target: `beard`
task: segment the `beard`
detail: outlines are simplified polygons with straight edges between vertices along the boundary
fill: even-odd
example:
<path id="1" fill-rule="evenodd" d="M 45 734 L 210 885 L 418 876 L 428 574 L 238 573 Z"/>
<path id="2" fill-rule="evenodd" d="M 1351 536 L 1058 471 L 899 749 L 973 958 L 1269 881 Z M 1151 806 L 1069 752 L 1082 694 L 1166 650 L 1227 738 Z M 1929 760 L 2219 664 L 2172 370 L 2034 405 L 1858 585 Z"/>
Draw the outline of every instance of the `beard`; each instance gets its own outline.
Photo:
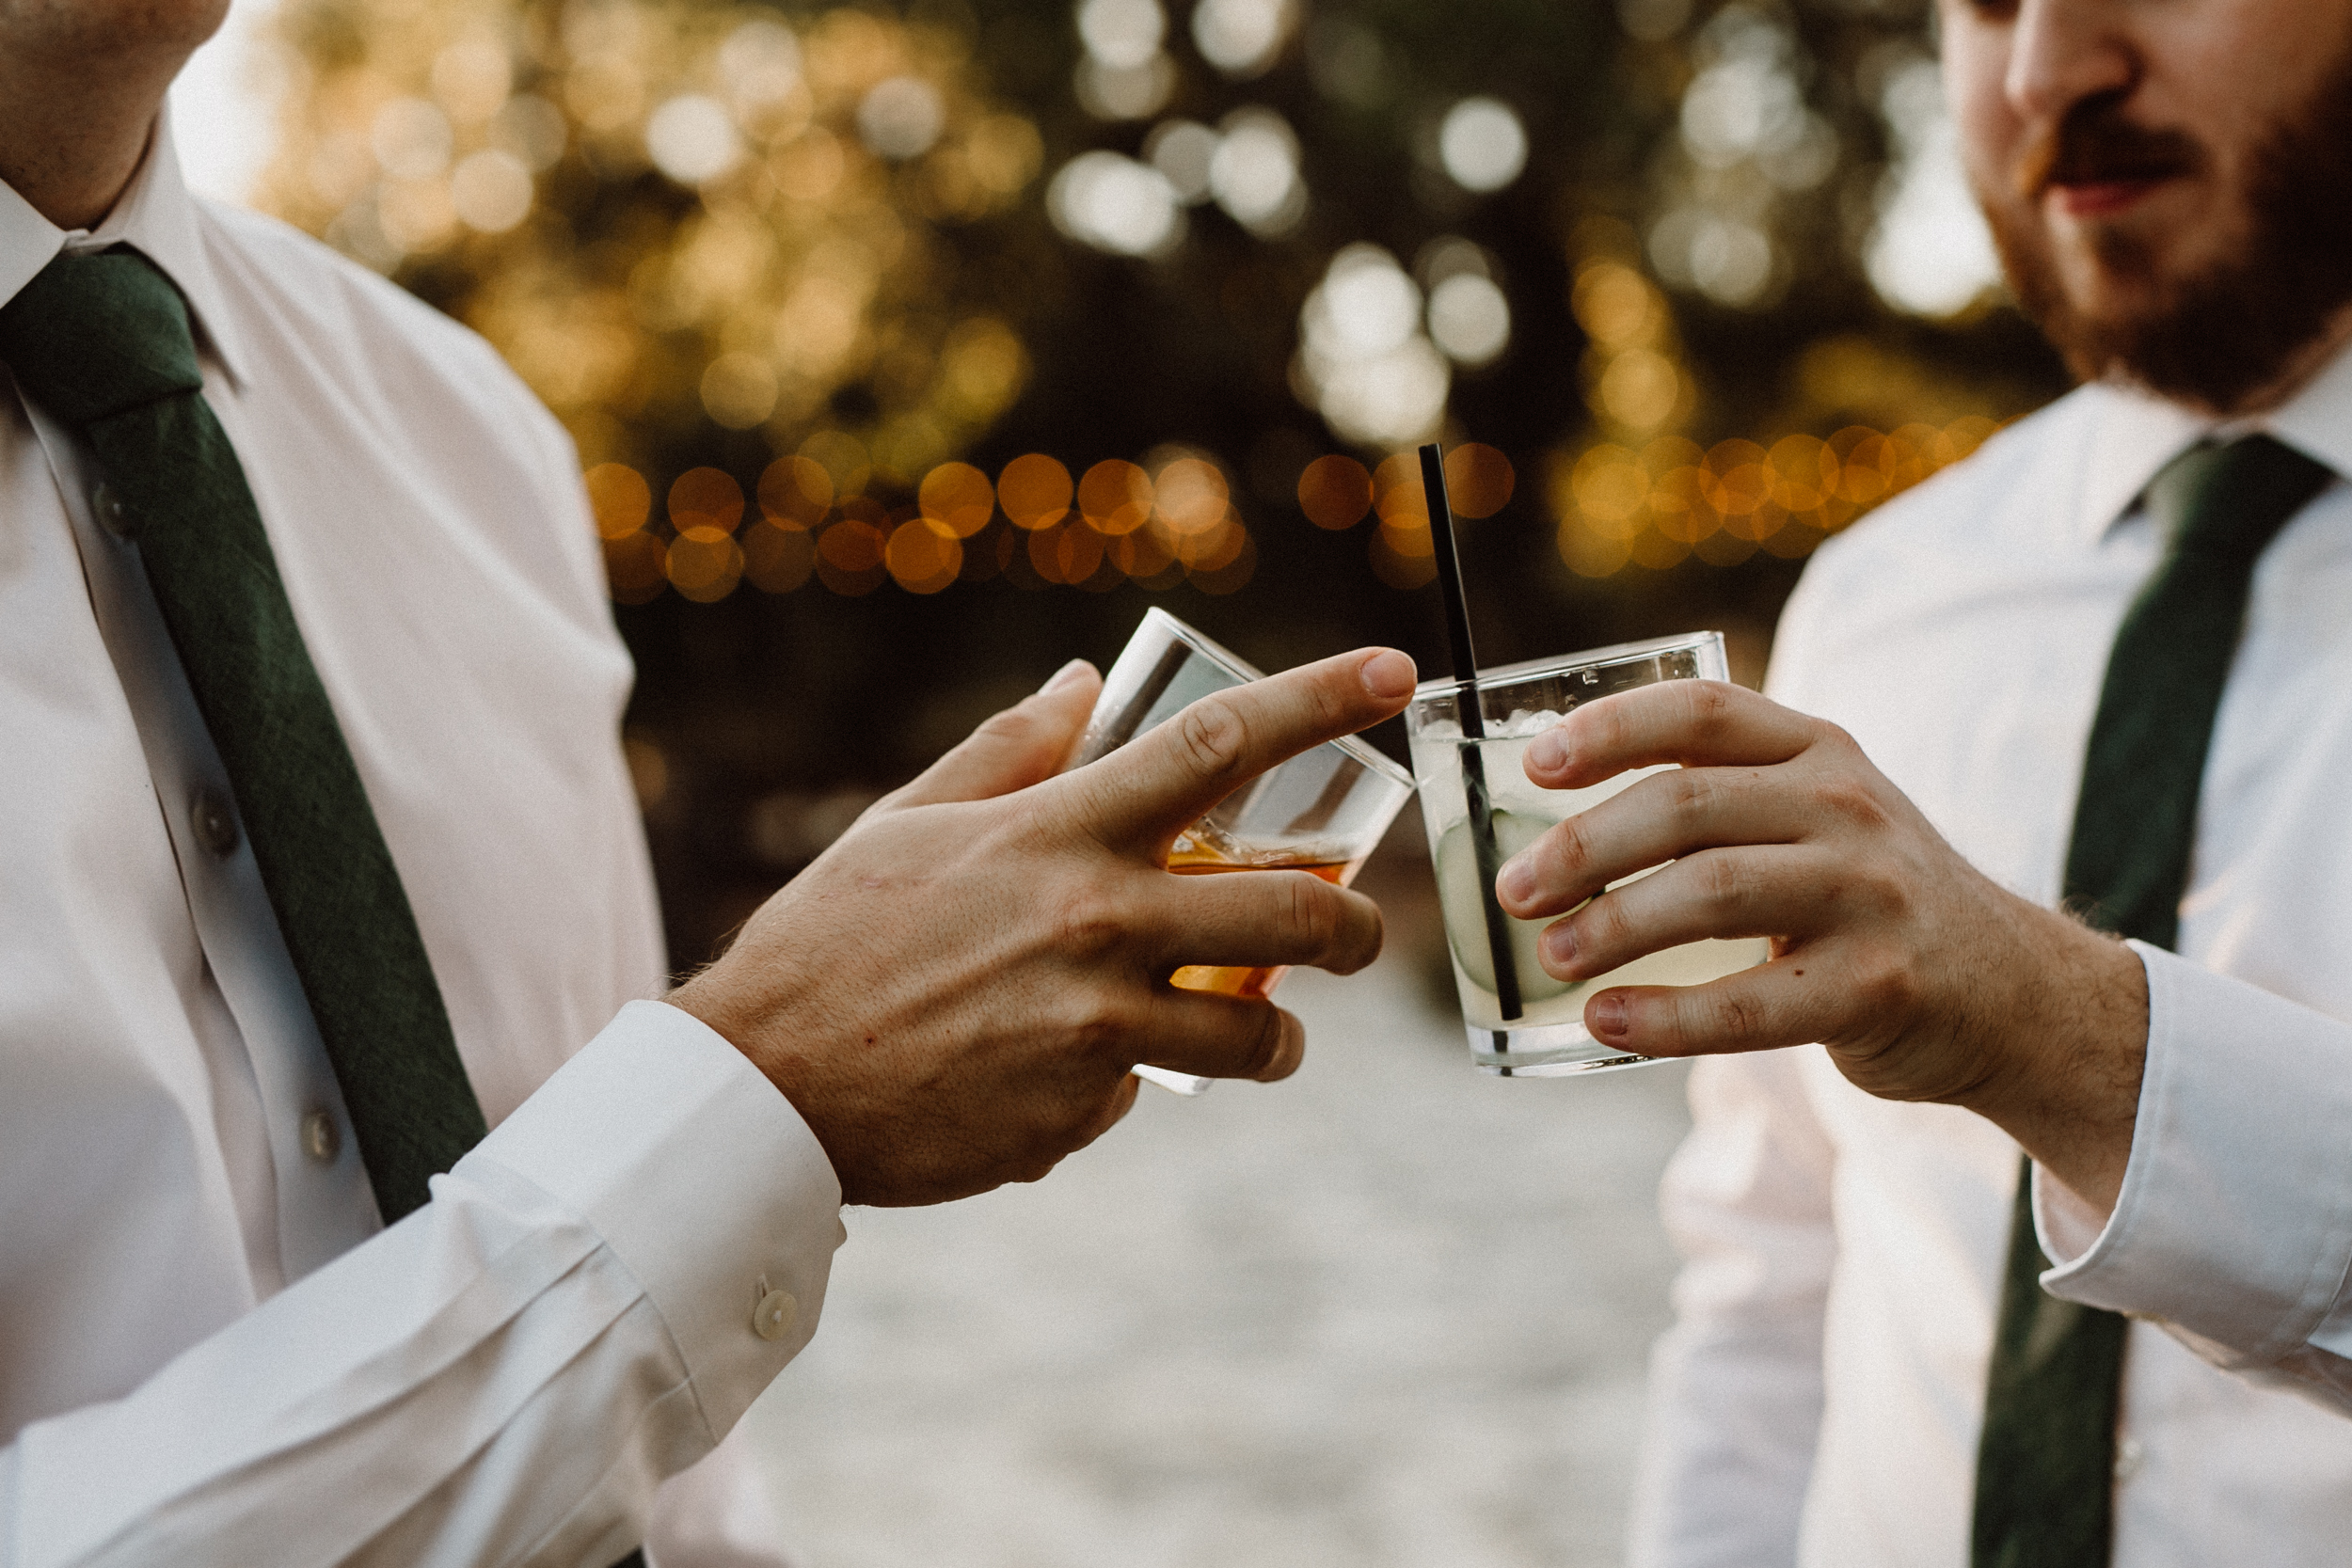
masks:
<path id="1" fill-rule="evenodd" d="M 2124 119 L 2116 97 L 2096 97 L 2074 105 L 2044 145 L 2029 153 L 2008 200 L 1980 195 L 2008 278 L 2022 306 L 2081 380 L 2125 379 L 2169 398 L 2223 412 L 2246 412 L 2253 399 L 2285 383 L 2302 354 L 2330 330 L 2352 298 L 2352 47 L 2347 47 L 2311 102 L 2272 128 L 2248 160 L 2241 241 L 2220 259 L 2184 277 L 2164 277 L 2157 250 L 2143 237 L 2105 228 L 2091 230 L 2095 264 L 2144 303 L 2111 316 L 2088 316 L 2068 295 L 2039 202 L 2050 180 L 2133 179 L 2195 171 L 2208 163 L 2201 149 L 2179 132 L 2145 129 Z"/>

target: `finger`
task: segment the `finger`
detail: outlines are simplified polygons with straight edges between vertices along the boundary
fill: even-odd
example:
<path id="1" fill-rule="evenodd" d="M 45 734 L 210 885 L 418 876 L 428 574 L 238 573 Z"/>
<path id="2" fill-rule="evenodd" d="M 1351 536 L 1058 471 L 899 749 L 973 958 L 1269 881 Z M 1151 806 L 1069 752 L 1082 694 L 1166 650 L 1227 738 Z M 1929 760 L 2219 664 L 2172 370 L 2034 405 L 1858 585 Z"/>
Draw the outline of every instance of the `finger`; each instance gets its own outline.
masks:
<path id="1" fill-rule="evenodd" d="M 1624 987 L 1602 991 L 1586 1002 L 1584 1024 L 1601 1043 L 1636 1054 L 1669 1057 L 1741 1053 L 1804 1044 L 1832 1033 L 1832 983 L 1818 963 L 1792 956 L 1696 987 Z"/>
<path id="2" fill-rule="evenodd" d="M 1316 745 L 1362 729 L 1400 712 L 1411 696 L 1416 673 L 1410 659 L 1394 650 L 1374 649 L 1340 656 L 1206 697 L 1070 779 L 1073 799 L 1089 828 L 1105 844 L 1158 847 L 1260 772 Z"/>
<path id="3" fill-rule="evenodd" d="M 1370 899 L 1301 871 L 1263 871 L 1199 876 L 1171 876 L 1160 893 L 1156 925 L 1165 934 L 1153 957 L 1163 971 L 1184 965 L 1236 967 L 1311 966 L 1343 974 L 1358 972 L 1377 958 L 1384 936 L 1379 910 Z"/>
<path id="4" fill-rule="evenodd" d="M 1820 824 L 1820 810 L 1806 789 L 1814 780 L 1788 768 L 1674 768 L 1651 775 L 1553 826 L 1499 870 L 1496 895 L 1508 914 L 1523 919 L 1543 918 L 1573 908 L 1613 882 L 1698 850 L 1728 846 L 1797 842 Z"/>
<path id="5" fill-rule="evenodd" d="M 1538 942 L 1538 960 L 1553 978 L 1581 981 L 1599 976 L 1645 956 L 1692 942 L 1763 937 L 1804 938 L 1836 920 L 1843 895 L 1829 856 L 1816 849 L 1782 846 L 1702 851 L 1601 895 L 1545 930 Z"/>
<path id="6" fill-rule="evenodd" d="M 1656 683 L 1582 705 L 1530 743 L 1522 765 L 1529 780 L 1546 788 L 1577 788 L 1594 785 L 1629 768 L 1662 763 L 1700 766 L 1764 766 L 1787 761 L 1816 742 L 1828 728 L 1820 721 L 1724 682 L 1677 679 Z"/>
<path id="7" fill-rule="evenodd" d="M 1293 1015 L 1267 1001 L 1163 986 L 1154 999 L 1139 1041 L 1145 1050 L 1138 1063 L 1201 1077 L 1277 1081 L 1294 1073 L 1304 1058 L 1304 1025 Z"/>
<path id="8" fill-rule="evenodd" d="M 1060 771 L 1079 739 L 1102 684 L 1099 674 L 1085 660 L 1073 660 L 1054 675 L 1038 692 L 984 721 L 967 738 L 882 803 L 887 808 L 993 798 L 1033 785 Z"/>

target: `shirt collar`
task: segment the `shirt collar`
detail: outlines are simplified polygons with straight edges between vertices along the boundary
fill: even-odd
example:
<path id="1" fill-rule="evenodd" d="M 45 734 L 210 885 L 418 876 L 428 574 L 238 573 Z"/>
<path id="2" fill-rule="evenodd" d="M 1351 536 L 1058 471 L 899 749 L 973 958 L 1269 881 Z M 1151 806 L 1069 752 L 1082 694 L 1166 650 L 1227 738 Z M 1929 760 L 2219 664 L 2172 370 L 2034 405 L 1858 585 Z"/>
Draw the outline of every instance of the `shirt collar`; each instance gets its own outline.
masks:
<path id="1" fill-rule="evenodd" d="M 2328 467 L 2341 482 L 2352 478 L 2352 345 L 2347 345 L 2284 404 L 2265 414 L 2229 421 L 2203 416 L 2134 388 L 2105 383 L 2086 389 L 2097 402 L 2090 450 L 2097 454 L 2082 487 L 2079 520 L 2084 535 L 2094 543 L 2134 511 L 2149 482 L 2179 454 L 2206 437 L 2231 438 L 2262 431 Z"/>
<path id="2" fill-rule="evenodd" d="M 98 251 L 125 243 L 141 252 L 171 279 L 187 302 L 196 330 L 234 383 L 242 384 L 250 361 L 221 294 L 199 225 L 198 206 L 183 182 L 167 113 L 159 113 L 145 156 L 115 206 L 94 230 L 66 231 L 51 223 L 4 182 L 0 180 L 0 305 L 11 299 L 62 251 Z"/>

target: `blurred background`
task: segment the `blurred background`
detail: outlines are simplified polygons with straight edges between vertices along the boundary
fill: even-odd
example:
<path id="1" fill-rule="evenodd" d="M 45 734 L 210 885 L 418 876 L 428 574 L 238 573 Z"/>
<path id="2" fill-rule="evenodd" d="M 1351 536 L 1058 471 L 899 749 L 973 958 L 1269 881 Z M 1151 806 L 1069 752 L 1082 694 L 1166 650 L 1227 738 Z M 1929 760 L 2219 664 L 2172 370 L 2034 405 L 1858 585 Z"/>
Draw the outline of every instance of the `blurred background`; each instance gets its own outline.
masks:
<path id="1" fill-rule="evenodd" d="M 1778 607 L 1820 541 L 2064 388 L 2060 368 L 2009 306 L 1956 165 L 1924 0 L 243 0 L 174 92 L 177 133 L 193 184 L 294 221 L 485 334 L 575 436 L 639 686 L 627 728 L 678 966 L 692 965 L 872 800 L 1074 655 L 1105 663 L 1154 602 L 1271 669 L 1379 640 L 1442 666 L 1429 535 L 1409 448 L 1444 439 L 1481 653 L 1494 663 L 1708 626 L 1727 633 L 1741 679 L 1759 679 Z M 1484 1081 L 1464 1065 L 1411 818 L 1366 874 L 1391 910 L 1391 955 L 1356 982 L 1291 981 L 1319 1050 L 1296 1084 L 1146 1103 L 1057 1181 L 931 1213 L 856 1215 L 822 1334 L 755 1415 L 795 1550 L 815 1565 L 1614 1562 L 1645 1346 L 1662 1322 L 1669 1263 L 1649 1195 L 1683 1122 L 1676 1069 L 1564 1085 Z"/>

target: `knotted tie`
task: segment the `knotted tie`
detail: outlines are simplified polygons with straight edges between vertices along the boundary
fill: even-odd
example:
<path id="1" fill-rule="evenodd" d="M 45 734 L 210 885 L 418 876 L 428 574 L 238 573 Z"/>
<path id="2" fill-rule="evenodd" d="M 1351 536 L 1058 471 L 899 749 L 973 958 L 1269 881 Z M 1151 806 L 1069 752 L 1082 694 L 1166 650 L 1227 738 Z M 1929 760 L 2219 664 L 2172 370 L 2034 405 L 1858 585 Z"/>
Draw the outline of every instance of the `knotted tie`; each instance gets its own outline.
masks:
<path id="1" fill-rule="evenodd" d="M 2090 738 L 2064 878 L 2065 898 L 2099 928 L 2170 949 L 2188 875 L 2200 786 L 2216 714 L 2242 628 L 2253 564 L 2282 526 L 2329 482 L 2329 470 L 2265 436 L 2198 446 L 2174 461 L 2153 481 L 2144 500 L 2169 539 L 2164 560 L 2126 612 L 2112 650 Z M 2021 1179 L 1992 1361 L 1977 1481 L 1972 1555 L 1973 1568 L 2106 1568 L 2110 1557 L 2115 1446 L 2126 1321 L 2120 1315 L 2058 1300 L 2041 1290 L 2038 1276 L 2049 1267 L 2033 1230 L 2028 1180 Z"/>
<path id="2" fill-rule="evenodd" d="M 0 310 L 0 354 L 26 395 L 83 436 L 119 501 L 209 734 L 228 772 L 242 826 L 345 1101 L 358 1148 L 387 1225 L 428 1201 L 427 1177 L 447 1169 L 485 1132 L 416 922 L 324 687 L 307 653 L 240 462 L 204 398 L 187 313 L 174 286 L 138 253 L 119 247 L 99 255 L 60 256 Z"/>

